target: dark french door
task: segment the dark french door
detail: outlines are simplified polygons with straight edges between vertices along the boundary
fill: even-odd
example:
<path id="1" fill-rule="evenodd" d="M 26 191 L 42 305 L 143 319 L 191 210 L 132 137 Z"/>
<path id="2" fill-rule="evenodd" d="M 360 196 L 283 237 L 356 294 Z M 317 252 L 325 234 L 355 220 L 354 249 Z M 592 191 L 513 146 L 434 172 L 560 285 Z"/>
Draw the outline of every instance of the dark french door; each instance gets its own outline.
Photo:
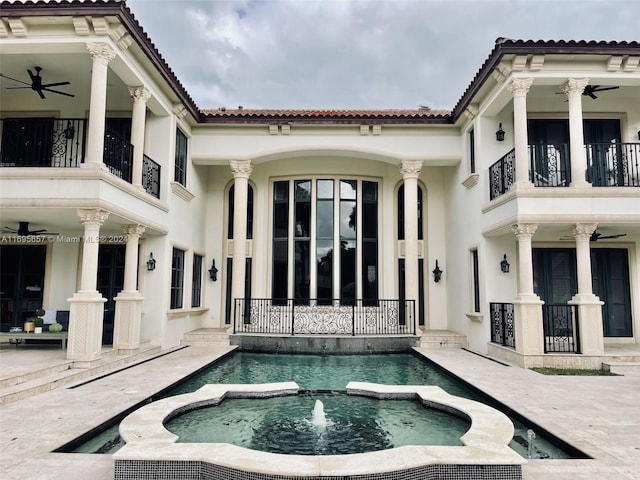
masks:
<path id="1" fill-rule="evenodd" d="M 632 337 L 631 297 L 630 292 L 628 250 L 624 249 L 604 248 L 591 248 L 592 281 L 593 293 L 603 301 L 603 332 L 605 337 Z M 574 296 L 577 290 L 575 249 L 533 249 L 534 277 L 534 290 L 547 305 L 556 304 L 564 304 Z"/>
<path id="2" fill-rule="evenodd" d="M 22 327 L 23 323 L 27 318 L 35 316 L 35 310 L 42 307 L 46 251 L 46 245 L 2 245 L 0 249 L 0 306 L 1 310 L 0 331 L 8 331 L 10 327 L 18 326 Z"/>
<path id="3" fill-rule="evenodd" d="M 113 345 L 113 335 L 115 312 L 115 302 L 114 298 L 123 290 L 124 280 L 125 254 L 126 245 L 107 245 L 103 244 L 99 246 L 98 264 L 97 289 L 103 297 L 107 300 L 104 305 L 102 345 Z"/>

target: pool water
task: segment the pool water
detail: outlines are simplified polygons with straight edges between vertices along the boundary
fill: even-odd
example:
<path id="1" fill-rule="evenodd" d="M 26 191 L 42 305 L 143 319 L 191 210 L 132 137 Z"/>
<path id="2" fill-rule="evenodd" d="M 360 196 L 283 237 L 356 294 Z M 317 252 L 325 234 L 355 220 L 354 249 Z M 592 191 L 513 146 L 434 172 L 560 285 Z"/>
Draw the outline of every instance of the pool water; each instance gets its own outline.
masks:
<path id="1" fill-rule="evenodd" d="M 344 391 L 348 382 L 352 381 L 402 385 L 437 385 L 450 394 L 482 402 L 500 410 L 491 399 L 478 393 L 451 375 L 426 360 L 414 354 L 354 355 L 302 355 L 234 352 L 193 376 L 163 395 L 165 397 L 194 391 L 208 383 L 264 383 L 294 381 L 304 390 L 315 390 Z M 567 452 L 547 439 L 537 431 L 534 445 L 530 449 L 527 431 L 534 427 L 522 423 L 506 412 L 514 424 L 515 432 L 510 447 L 525 458 L 529 458 L 529 451 L 533 452 L 532 458 L 551 458 L 555 459 L 584 458 Z M 79 453 L 115 453 L 123 444 L 119 438 L 117 424 L 72 450 Z M 309 415 L 313 409 L 313 402 L 304 408 Z M 217 408 L 224 406 L 228 401 L 224 401 Z M 327 407 L 327 418 L 332 415 Z"/>
<path id="2" fill-rule="evenodd" d="M 460 438 L 469 428 L 469 423 L 461 418 L 436 410 L 423 407 L 419 402 L 408 400 L 378 400 L 365 397 L 342 394 L 311 394 L 262 399 L 232 399 L 223 401 L 220 405 L 191 411 L 167 422 L 164 427 L 179 436 L 178 443 L 228 443 L 251 449 L 274 453 L 306 455 L 327 455 L 363 453 L 408 445 L 462 445 Z M 313 412 L 317 401 L 321 404 L 324 414 L 323 421 L 314 421 Z"/>

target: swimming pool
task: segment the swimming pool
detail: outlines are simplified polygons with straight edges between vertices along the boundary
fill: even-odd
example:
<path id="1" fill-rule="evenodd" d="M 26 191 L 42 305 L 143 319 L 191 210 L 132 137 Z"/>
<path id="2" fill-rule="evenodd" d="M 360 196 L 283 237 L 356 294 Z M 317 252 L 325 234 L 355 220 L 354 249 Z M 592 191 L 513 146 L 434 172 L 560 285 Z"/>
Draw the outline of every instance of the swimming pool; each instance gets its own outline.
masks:
<path id="1" fill-rule="evenodd" d="M 500 409 L 491 399 L 479 393 L 417 354 L 353 355 L 304 355 L 234 352 L 154 399 L 162 398 L 194 391 L 206 384 L 251 384 L 290 381 L 295 381 L 303 390 L 329 390 L 344 391 L 349 381 L 368 382 L 396 385 L 438 385 L 449 394 L 481 402 Z M 534 425 L 506 411 L 514 424 L 515 434 L 509 446 L 524 458 L 532 454 L 534 458 L 562 459 L 567 458 L 585 458 L 584 454 L 548 436 Z M 82 453 L 115 453 L 122 445 L 116 424 L 80 445 L 73 445 L 71 449 L 61 450 Z M 529 444 L 529 430 L 536 432 L 534 445 Z"/>

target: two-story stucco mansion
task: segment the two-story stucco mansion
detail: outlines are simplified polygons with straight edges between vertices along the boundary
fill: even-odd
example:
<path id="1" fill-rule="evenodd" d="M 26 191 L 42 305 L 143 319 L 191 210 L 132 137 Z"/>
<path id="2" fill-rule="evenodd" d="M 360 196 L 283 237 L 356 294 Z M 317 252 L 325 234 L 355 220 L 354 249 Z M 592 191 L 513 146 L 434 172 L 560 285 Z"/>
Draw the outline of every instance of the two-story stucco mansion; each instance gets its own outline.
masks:
<path id="1" fill-rule="evenodd" d="M 101 357 L 104 344 L 119 350 L 135 350 L 143 340 L 167 348 L 180 345 L 186 333 L 201 329 L 253 336 L 303 336 L 423 339 L 442 331 L 464 337 L 471 350 L 525 365 L 597 365 L 609 344 L 640 343 L 640 44 L 636 42 L 530 41 L 499 39 L 452 110 L 253 110 L 245 108 L 203 110 L 196 105 L 123 1 L 2 3 L 0 29 L 0 86 L 1 140 L 0 179 L 1 331 L 20 326 L 41 307 L 50 323 L 69 315 L 67 358 L 88 363 Z"/>

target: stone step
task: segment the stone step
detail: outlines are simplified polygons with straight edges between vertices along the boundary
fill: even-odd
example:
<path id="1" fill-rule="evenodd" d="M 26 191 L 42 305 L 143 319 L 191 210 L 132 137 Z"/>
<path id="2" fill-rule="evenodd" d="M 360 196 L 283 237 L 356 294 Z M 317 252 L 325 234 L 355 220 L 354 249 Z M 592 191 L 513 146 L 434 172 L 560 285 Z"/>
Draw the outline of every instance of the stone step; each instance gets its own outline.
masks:
<path id="1" fill-rule="evenodd" d="M 608 361 L 603 361 L 602 366 L 603 370 L 608 371 L 612 373 L 621 374 L 635 372 L 640 372 L 640 361 L 616 361 L 606 360 Z"/>
<path id="2" fill-rule="evenodd" d="M 184 334 L 180 345 L 187 346 L 214 346 L 229 345 L 229 340 L 230 336 L 226 329 L 205 328 L 201 329 L 198 329 Z"/>
<path id="3" fill-rule="evenodd" d="M 420 347 L 423 348 L 468 348 L 468 338 L 464 335 L 449 331 L 434 330 L 432 331 L 427 331 L 423 333 L 420 339 Z"/>
<path id="4" fill-rule="evenodd" d="M 146 344 L 131 352 L 122 353 L 117 351 L 110 353 L 95 361 L 87 368 L 75 368 L 73 361 L 66 362 L 59 366 L 64 369 L 54 368 L 43 368 L 25 375 L 20 375 L 19 378 L 5 379 L 6 387 L 0 388 L 0 405 L 7 404 L 48 391 L 78 383 L 147 361 L 158 356 L 163 355 L 175 349 L 161 351 L 160 347 Z"/>

